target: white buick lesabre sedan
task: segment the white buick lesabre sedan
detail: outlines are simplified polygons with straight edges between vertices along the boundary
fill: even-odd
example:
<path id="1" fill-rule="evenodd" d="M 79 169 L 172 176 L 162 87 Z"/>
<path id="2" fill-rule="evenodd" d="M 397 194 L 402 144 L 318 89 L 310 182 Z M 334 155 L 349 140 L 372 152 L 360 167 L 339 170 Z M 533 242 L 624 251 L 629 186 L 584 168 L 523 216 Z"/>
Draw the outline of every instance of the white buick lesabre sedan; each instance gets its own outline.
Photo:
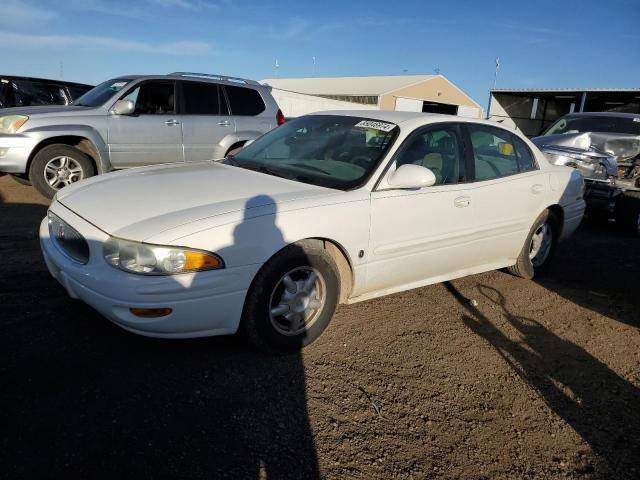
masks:
<path id="1" fill-rule="evenodd" d="M 302 117 L 273 130 L 222 162 L 170 164 L 132 169 L 93 178 L 59 191 L 40 227 L 41 246 L 49 270 L 73 298 L 79 298 L 128 331 L 150 336 L 180 338 L 244 332 L 256 345 L 274 351 L 292 350 L 312 343 L 327 327 L 339 302 L 351 303 L 506 266 L 514 274 L 531 279 L 550 259 L 558 242 L 578 227 L 584 212 L 582 176 L 575 169 L 550 165 L 536 147 L 518 133 L 492 123 L 450 116 L 400 112 L 327 112 Z"/>

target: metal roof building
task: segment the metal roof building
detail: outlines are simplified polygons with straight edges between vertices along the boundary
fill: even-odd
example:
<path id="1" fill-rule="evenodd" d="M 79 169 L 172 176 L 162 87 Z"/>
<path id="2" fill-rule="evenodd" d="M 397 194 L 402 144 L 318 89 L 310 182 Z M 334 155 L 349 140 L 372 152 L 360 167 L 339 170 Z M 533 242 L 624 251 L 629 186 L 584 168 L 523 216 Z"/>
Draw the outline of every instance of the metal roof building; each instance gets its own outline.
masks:
<path id="1" fill-rule="evenodd" d="M 475 118 L 482 117 L 482 107 L 442 75 L 405 75 L 399 76 L 332 77 L 293 78 L 272 78 L 260 82 L 282 90 L 356 104 L 354 108 L 364 105 L 383 110 L 417 111 L 458 115 Z"/>
<path id="2" fill-rule="evenodd" d="M 576 112 L 613 112 L 640 113 L 640 88 L 600 88 L 550 89 L 496 89 L 491 91 L 489 114 L 489 119 L 496 121 L 520 130 L 527 136 L 537 136 L 545 130 L 556 120 L 566 114 Z"/>

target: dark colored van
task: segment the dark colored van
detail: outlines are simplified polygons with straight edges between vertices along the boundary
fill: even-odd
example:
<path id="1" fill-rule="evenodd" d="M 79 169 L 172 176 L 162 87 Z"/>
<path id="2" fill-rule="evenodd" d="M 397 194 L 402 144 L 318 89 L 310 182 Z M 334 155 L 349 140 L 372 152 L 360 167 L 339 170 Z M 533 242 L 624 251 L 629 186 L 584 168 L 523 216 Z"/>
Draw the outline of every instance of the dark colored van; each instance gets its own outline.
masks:
<path id="1" fill-rule="evenodd" d="M 68 105 L 93 87 L 88 85 L 70 82 L 28 77 L 8 76 L 4 76 L 0 75 L 0 108 L 33 106 L 52 105 Z"/>

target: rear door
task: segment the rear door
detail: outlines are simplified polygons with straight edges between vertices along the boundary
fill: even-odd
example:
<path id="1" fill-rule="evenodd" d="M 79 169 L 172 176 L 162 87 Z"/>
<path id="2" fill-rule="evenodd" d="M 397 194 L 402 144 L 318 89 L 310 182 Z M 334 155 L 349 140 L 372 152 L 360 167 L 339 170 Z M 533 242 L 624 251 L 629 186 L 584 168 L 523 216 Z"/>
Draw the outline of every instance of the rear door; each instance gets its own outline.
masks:
<path id="1" fill-rule="evenodd" d="M 111 162 L 114 168 L 120 168 L 183 161 L 182 144 L 182 128 L 180 119 L 176 113 L 176 82 L 169 80 L 149 80 L 137 84 L 132 87 L 119 98 L 133 101 L 135 105 L 134 115 L 109 115 L 109 132 L 108 139 Z"/>
<path id="2" fill-rule="evenodd" d="M 436 177 L 436 185 L 417 189 L 378 189 L 371 194 L 371 225 L 369 262 L 367 268 L 367 291 L 375 291 L 444 277 L 468 267 L 474 254 L 469 245 L 473 238 L 475 221 L 472 195 L 466 182 L 466 160 L 469 148 L 466 144 L 462 129 L 456 122 L 427 127 L 412 134 L 404 143 L 396 155 L 392 169 L 408 163 L 424 166 L 433 171 Z"/>
<path id="3" fill-rule="evenodd" d="M 232 117 L 236 127 L 236 136 L 240 140 L 254 139 L 275 127 L 275 112 L 273 118 L 268 118 L 260 114 L 266 111 L 266 105 L 260 94 L 256 89 L 232 85 L 223 85 L 227 96 Z"/>
<path id="4" fill-rule="evenodd" d="M 232 142 L 223 142 L 224 138 L 235 133 L 235 125 L 232 118 L 229 114 L 228 106 L 220 85 L 211 82 L 181 81 L 177 83 L 181 89 L 183 133 L 184 155 L 186 161 L 193 161 L 217 159 L 223 158 L 227 149 Z"/>
<path id="5" fill-rule="evenodd" d="M 508 260 L 517 258 L 532 225 L 543 206 L 549 187 L 547 175 L 540 171 L 528 146 L 516 135 L 506 130 L 486 125 L 469 123 L 467 127 L 473 152 L 473 175 L 474 181 L 469 185 L 474 197 L 478 240 L 474 248 L 476 253 L 475 261 L 478 265 L 496 263 L 503 263 Z"/>

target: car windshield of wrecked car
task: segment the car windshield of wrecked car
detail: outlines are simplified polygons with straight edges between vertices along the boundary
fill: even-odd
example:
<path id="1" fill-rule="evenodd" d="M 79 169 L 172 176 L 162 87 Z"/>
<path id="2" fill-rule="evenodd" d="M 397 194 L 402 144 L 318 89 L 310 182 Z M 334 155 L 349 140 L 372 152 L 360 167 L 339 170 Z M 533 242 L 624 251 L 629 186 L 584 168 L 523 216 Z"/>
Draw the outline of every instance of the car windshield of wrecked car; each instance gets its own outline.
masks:
<path id="1" fill-rule="evenodd" d="M 76 106 L 93 107 L 97 107 L 102 105 L 116 93 L 123 89 L 126 85 L 132 81 L 132 79 L 126 79 L 120 78 L 106 81 L 93 88 L 73 102 L 72 105 Z"/>
<path id="2" fill-rule="evenodd" d="M 562 118 L 549 128 L 544 136 L 550 135 L 591 132 L 614 133 L 640 135 L 640 118 L 624 117 L 590 116 L 581 116 L 570 118 Z"/>
<path id="3" fill-rule="evenodd" d="M 266 134 L 240 151 L 236 156 L 228 157 L 224 163 L 319 186 L 344 190 L 356 188 L 365 183 L 391 146 L 398 134 L 399 128 L 392 123 L 359 117 L 330 115 L 310 115 L 288 122 Z"/>

